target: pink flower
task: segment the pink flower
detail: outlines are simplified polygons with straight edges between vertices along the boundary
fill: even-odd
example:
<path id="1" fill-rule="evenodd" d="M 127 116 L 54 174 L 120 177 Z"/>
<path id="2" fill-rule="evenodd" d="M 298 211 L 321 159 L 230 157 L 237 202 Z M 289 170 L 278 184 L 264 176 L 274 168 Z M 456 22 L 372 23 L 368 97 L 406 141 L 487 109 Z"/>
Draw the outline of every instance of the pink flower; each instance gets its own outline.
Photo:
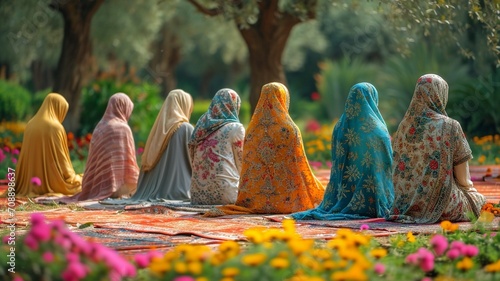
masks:
<path id="1" fill-rule="evenodd" d="M 33 224 L 30 233 L 31 236 L 38 241 L 44 242 L 49 240 L 51 236 L 51 229 L 47 224 L 43 223 L 39 223 L 37 224 Z"/>
<path id="2" fill-rule="evenodd" d="M 462 255 L 461 254 L 460 250 L 459 250 L 455 248 L 451 249 L 446 253 L 448 254 L 446 254 L 449 259 L 453 260 L 458 258 Z"/>
<path id="3" fill-rule="evenodd" d="M 24 240 L 24 242 L 28 248 L 30 248 L 32 250 L 37 250 L 38 248 L 38 243 L 36 239 L 30 235 L 27 235 Z"/>
<path id="4" fill-rule="evenodd" d="M 405 258 L 405 262 L 409 264 L 417 264 L 418 260 L 418 255 L 415 253 L 411 254 L 410 254 Z"/>
<path id="5" fill-rule="evenodd" d="M 439 256 L 443 255 L 446 250 L 448 246 L 448 241 L 444 236 L 440 235 L 435 235 L 430 241 L 431 246 L 432 244 L 433 249 L 437 256 Z"/>
<path id="6" fill-rule="evenodd" d="M 426 277 L 421 280 L 422 281 L 431 281 L 433 280 L 429 277 Z"/>
<path id="7" fill-rule="evenodd" d="M 70 262 L 66 269 L 61 275 L 64 281 L 68 281 L 79 280 L 83 279 L 87 274 L 88 270 L 88 268 L 83 264 L 78 261 L 73 261 L 75 262 Z"/>
<path id="8" fill-rule="evenodd" d="M 11 157 L 11 160 L 13 164 L 17 164 L 17 159 L 15 157 Z"/>
<path id="9" fill-rule="evenodd" d="M 24 281 L 24 279 L 23 278 L 19 276 L 15 276 L 13 280 L 11 281 Z"/>
<path id="10" fill-rule="evenodd" d="M 370 226 L 369 228 L 369 225 L 365 224 L 363 224 L 360 226 L 360 230 L 362 231 L 367 230 L 369 230 Z"/>
<path id="11" fill-rule="evenodd" d="M 8 153 L 12 152 L 11 151 L 11 150 L 8 146 L 4 146 L 3 150 Z"/>
<path id="12" fill-rule="evenodd" d="M 478 255 L 479 251 L 477 247 L 474 245 L 465 245 L 462 249 L 462 254 L 468 257 L 473 257 L 477 255 Z"/>
<path id="13" fill-rule="evenodd" d="M 48 252 L 43 253 L 42 258 L 46 263 L 49 263 L 53 261 L 54 259 L 54 255 L 50 252 L 46 251 Z"/>
<path id="14" fill-rule="evenodd" d="M 434 259 L 435 259 L 434 255 L 430 251 L 425 248 L 421 248 L 415 253 L 411 254 L 406 257 L 405 262 L 411 264 L 420 266 L 420 267 L 424 272 L 428 272 L 434 269 Z"/>
<path id="15" fill-rule="evenodd" d="M 31 179 L 31 183 L 36 186 L 41 186 L 41 179 L 37 177 L 32 177 Z"/>
<path id="16" fill-rule="evenodd" d="M 461 241 L 452 241 L 450 247 L 450 249 L 456 249 L 460 251 L 461 254 L 463 248 L 465 245 L 466 244 Z"/>
<path id="17" fill-rule="evenodd" d="M 150 261 L 150 258 L 148 254 L 138 254 L 134 256 L 134 260 L 138 267 L 141 268 L 145 268 L 149 265 Z"/>
<path id="18" fill-rule="evenodd" d="M 175 281 L 195 281 L 195 279 L 193 277 L 189 276 L 179 276 L 174 279 L 172 280 Z"/>
<path id="19" fill-rule="evenodd" d="M 142 154 L 144 150 L 144 148 L 140 147 L 137 149 L 137 154 Z"/>
<path id="20" fill-rule="evenodd" d="M 316 120 L 313 119 L 308 121 L 305 127 L 306 132 L 315 132 L 320 130 L 321 128 L 321 127 L 320 123 Z"/>
<path id="21" fill-rule="evenodd" d="M 374 272 L 379 275 L 382 275 L 385 271 L 385 267 L 384 265 L 380 263 L 376 263 L 374 266 Z"/>
<path id="22" fill-rule="evenodd" d="M 13 155 L 18 155 L 19 154 L 19 150 L 17 149 L 13 149 L 12 152 Z"/>
<path id="23" fill-rule="evenodd" d="M 429 271 L 433 270 L 434 266 L 434 259 L 435 259 L 434 255 L 430 251 L 425 248 L 420 248 L 417 252 L 417 253 L 419 256 L 419 265 L 421 269 L 425 272 L 429 272 Z"/>
<path id="24" fill-rule="evenodd" d="M 326 166 L 331 169 L 332 167 L 332 162 L 330 161 L 326 161 Z"/>

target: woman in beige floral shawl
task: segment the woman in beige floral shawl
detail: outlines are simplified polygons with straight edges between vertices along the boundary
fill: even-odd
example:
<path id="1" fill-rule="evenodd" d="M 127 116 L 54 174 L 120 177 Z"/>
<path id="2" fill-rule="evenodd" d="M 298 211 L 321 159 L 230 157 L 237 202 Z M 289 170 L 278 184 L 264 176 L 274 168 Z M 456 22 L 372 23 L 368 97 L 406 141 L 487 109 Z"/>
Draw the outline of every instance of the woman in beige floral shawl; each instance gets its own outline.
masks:
<path id="1" fill-rule="evenodd" d="M 395 193 L 395 200 L 392 212 L 386 219 L 402 222 L 417 223 L 434 223 L 441 220 L 458 221 L 465 221 L 469 219 L 467 213 L 473 213 L 478 216 L 485 199 L 474 187 L 469 175 L 468 162 L 472 157 L 472 153 L 461 127 L 457 121 L 448 117 L 445 108 L 448 98 L 448 85 L 442 78 L 434 74 L 426 74 L 418 79 L 413 97 L 408 109 L 393 139 L 393 178 Z"/>

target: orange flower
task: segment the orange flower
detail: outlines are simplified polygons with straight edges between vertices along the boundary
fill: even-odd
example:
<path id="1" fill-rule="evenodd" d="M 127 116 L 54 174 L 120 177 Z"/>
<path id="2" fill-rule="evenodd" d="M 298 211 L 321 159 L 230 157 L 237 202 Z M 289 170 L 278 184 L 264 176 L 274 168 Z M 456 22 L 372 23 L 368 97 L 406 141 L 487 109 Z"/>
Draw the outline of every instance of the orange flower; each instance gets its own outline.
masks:
<path id="1" fill-rule="evenodd" d="M 70 131 L 67 135 L 68 140 L 70 141 L 74 140 L 74 134 L 71 132 Z"/>

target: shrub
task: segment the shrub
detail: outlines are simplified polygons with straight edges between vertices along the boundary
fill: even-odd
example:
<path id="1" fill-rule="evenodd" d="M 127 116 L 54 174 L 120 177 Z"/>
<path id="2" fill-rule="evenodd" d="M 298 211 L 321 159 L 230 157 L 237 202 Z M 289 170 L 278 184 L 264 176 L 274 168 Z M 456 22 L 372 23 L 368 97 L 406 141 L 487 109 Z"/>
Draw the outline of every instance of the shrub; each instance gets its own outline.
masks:
<path id="1" fill-rule="evenodd" d="M 17 84 L 3 80 L 0 80 L 0 115 L 3 121 L 23 121 L 31 112 L 31 94 L 23 87 Z"/>

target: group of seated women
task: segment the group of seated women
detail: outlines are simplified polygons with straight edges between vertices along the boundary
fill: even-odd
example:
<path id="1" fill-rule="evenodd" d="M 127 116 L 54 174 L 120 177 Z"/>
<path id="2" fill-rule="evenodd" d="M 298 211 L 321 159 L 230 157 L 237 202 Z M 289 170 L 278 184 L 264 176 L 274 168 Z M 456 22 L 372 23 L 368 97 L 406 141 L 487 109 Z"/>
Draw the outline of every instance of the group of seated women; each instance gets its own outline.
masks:
<path id="1" fill-rule="evenodd" d="M 27 125 L 16 171 L 16 196 L 62 196 L 57 199 L 64 203 L 111 198 L 117 204 L 178 200 L 189 201 L 194 205 L 216 205 L 204 216 L 217 216 L 229 214 L 286 214 L 298 220 L 316 219 L 329 220 L 379 218 L 408 223 L 433 223 L 441 220 L 466 221 L 470 212 L 477 216 L 486 199 L 474 188 L 470 179 L 468 162 L 473 155 L 459 123 L 447 116 L 445 109 L 448 97 L 448 84 L 436 74 L 426 74 L 418 79 L 411 103 L 392 140 L 385 122 L 378 109 L 378 92 L 370 83 L 358 83 L 351 88 L 342 115 L 333 129 L 331 150 L 332 164 L 329 183 L 325 188 L 315 176 L 307 160 L 300 131 L 288 113 L 290 98 L 287 88 L 278 82 L 263 85 L 259 100 L 246 131 L 239 120 L 240 98 L 234 90 L 224 88 L 216 93 L 206 113 L 201 116 L 194 127 L 189 122 L 193 107 L 192 96 L 181 90 L 174 90 L 169 93 L 151 130 L 142 154 L 140 170 L 137 164 L 133 135 L 127 123 L 133 111 L 133 103 L 124 93 L 118 93 L 111 97 L 103 117 L 94 130 L 83 178 L 73 170 L 69 156 L 66 135 L 62 124 L 69 105 L 60 94 L 49 94 L 36 114 Z M 41 186 L 30 182 L 33 177 L 41 178 Z"/>

